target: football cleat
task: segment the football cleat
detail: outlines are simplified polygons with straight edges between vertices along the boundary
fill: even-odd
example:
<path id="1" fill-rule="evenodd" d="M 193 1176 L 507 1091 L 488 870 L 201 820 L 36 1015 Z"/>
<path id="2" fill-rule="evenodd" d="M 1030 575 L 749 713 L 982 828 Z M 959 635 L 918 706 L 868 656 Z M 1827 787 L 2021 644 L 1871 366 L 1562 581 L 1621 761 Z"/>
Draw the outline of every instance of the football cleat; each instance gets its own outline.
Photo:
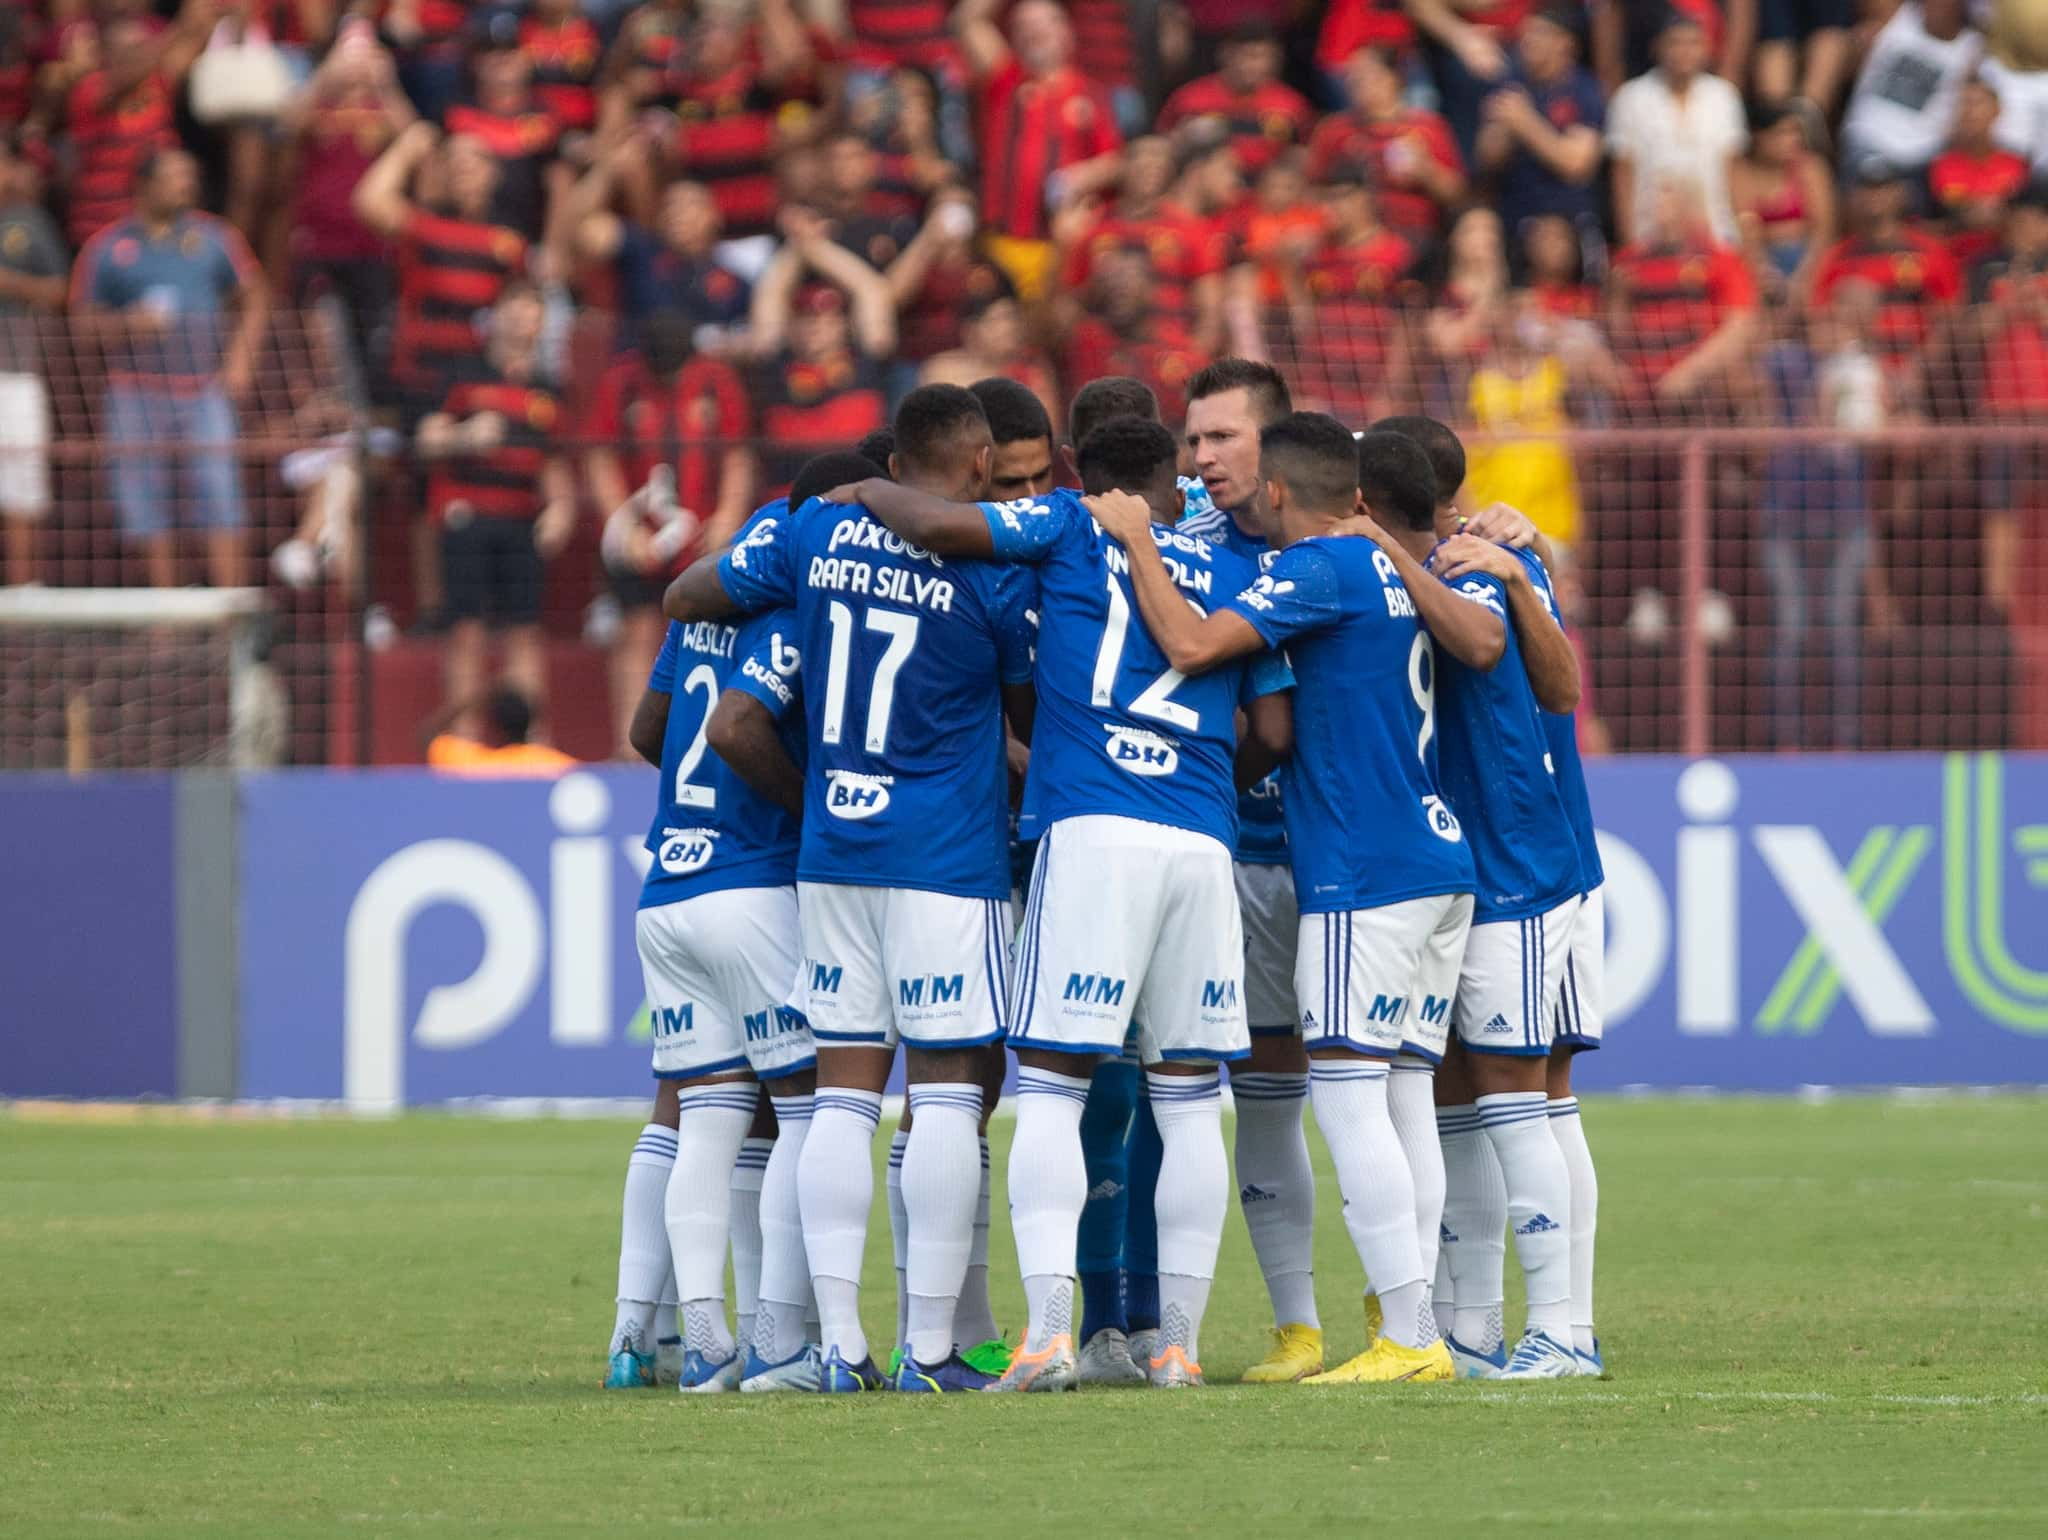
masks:
<path id="1" fill-rule="evenodd" d="M 1050 1339 L 1045 1348 L 1034 1352 L 1020 1346 L 1006 1370 L 996 1381 L 986 1387 L 991 1392 L 1054 1392 L 1075 1390 L 1079 1383 L 1079 1366 L 1070 1335 L 1062 1333 Z"/>
<path id="2" fill-rule="evenodd" d="M 1156 1326 L 1129 1331 L 1128 1339 L 1130 1355 L 1134 1363 L 1141 1368 L 1148 1364 L 1157 1344 L 1158 1333 Z"/>
<path id="3" fill-rule="evenodd" d="M 855 1393 L 882 1390 L 886 1382 L 870 1356 L 855 1364 L 849 1364 L 835 1347 L 824 1355 L 819 1372 L 818 1390 L 822 1393 Z"/>
<path id="4" fill-rule="evenodd" d="M 1524 1334 L 1503 1370 L 1495 1377 L 1505 1380 L 1524 1380 L 1575 1377 L 1580 1373 L 1580 1361 L 1572 1349 L 1559 1343 L 1542 1331 L 1530 1327 Z"/>
<path id="5" fill-rule="evenodd" d="M 1304 1382 L 1313 1385 L 1451 1381 L 1457 1377 L 1450 1352 L 1441 1340 L 1420 1349 L 1405 1347 L 1383 1336 L 1375 1339 L 1368 1349 L 1328 1372 L 1314 1376 Z"/>
<path id="6" fill-rule="evenodd" d="M 1382 1309 L 1379 1298 L 1376 1293 L 1367 1293 L 1363 1300 L 1363 1314 L 1368 1344 L 1383 1336 L 1384 1321 Z"/>
<path id="7" fill-rule="evenodd" d="M 1122 1330 L 1106 1327 L 1097 1331 L 1081 1348 L 1078 1359 L 1080 1383 L 1107 1385 L 1141 1385 L 1147 1383 L 1147 1373 L 1131 1356 L 1129 1339 Z"/>
<path id="8" fill-rule="evenodd" d="M 978 1391 L 988 1388 L 998 1380 L 996 1375 L 984 1372 L 967 1363 L 957 1348 L 945 1361 L 928 1367 L 907 1355 L 891 1381 L 891 1389 L 903 1393 L 936 1393 Z"/>
<path id="9" fill-rule="evenodd" d="M 959 1358 L 970 1367 L 993 1378 L 999 1378 L 1008 1368 L 1014 1355 L 1014 1349 L 1000 1336 L 966 1347 L 957 1349 Z"/>
<path id="10" fill-rule="evenodd" d="M 636 1351 L 632 1339 L 623 1341 L 610 1358 L 603 1388 L 613 1390 L 649 1387 L 657 1383 L 656 1356 Z"/>
<path id="11" fill-rule="evenodd" d="M 1605 1375 L 1604 1362 L 1600 1348 L 1599 1339 L 1595 1337 L 1590 1351 L 1574 1351 L 1579 1363 L 1579 1375 L 1583 1377 L 1601 1378 Z"/>
<path id="12" fill-rule="evenodd" d="M 740 1386 L 742 1393 L 765 1393 L 785 1391 L 817 1392 L 820 1388 L 821 1352 L 816 1344 L 805 1344 L 800 1351 L 788 1359 L 776 1364 L 767 1363 L 750 1347 L 746 1353 Z"/>
<path id="13" fill-rule="evenodd" d="M 884 1374 L 889 1381 L 893 1382 L 895 1377 L 908 1357 L 907 1349 L 901 1343 L 893 1348 Z"/>
<path id="14" fill-rule="evenodd" d="M 1300 1323 L 1291 1323 L 1271 1328 L 1272 1347 L 1265 1358 L 1247 1368 L 1241 1377 L 1243 1384 L 1266 1384 L 1299 1382 L 1322 1372 L 1324 1365 L 1324 1341 L 1321 1329 Z"/>
<path id="15" fill-rule="evenodd" d="M 677 1383 L 681 1393 L 721 1393 L 739 1390 L 743 1366 L 741 1356 L 737 1351 L 721 1361 L 709 1360 L 700 1350 L 688 1350 L 683 1355 Z"/>
<path id="16" fill-rule="evenodd" d="M 1203 1387 L 1204 1381 L 1200 1366 L 1188 1358 L 1184 1350 L 1178 1344 L 1170 1344 L 1149 1359 L 1147 1367 L 1148 1382 L 1153 1388 L 1170 1389 L 1174 1388 Z"/>
<path id="17" fill-rule="evenodd" d="M 1453 1337 L 1444 1339 L 1459 1379 L 1496 1379 L 1506 1367 L 1508 1359 L 1504 1343 L 1498 1344 L 1489 1352 L 1482 1352 L 1462 1345 Z"/>
<path id="18" fill-rule="evenodd" d="M 682 1338 L 678 1336 L 657 1339 L 656 1350 L 656 1383 L 665 1386 L 676 1384 L 680 1376 L 683 1354 Z"/>

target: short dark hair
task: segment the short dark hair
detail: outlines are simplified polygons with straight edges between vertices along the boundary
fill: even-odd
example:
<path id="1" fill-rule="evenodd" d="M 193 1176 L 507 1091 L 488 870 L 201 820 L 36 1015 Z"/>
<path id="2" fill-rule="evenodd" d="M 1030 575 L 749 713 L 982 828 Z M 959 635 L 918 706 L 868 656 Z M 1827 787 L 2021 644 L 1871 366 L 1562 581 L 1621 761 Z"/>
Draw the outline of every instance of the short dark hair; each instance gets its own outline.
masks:
<path id="1" fill-rule="evenodd" d="M 1369 510 L 1380 520 L 1411 531 L 1430 531 L 1435 525 L 1438 485 L 1428 454 L 1416 440 L 1398 432 L 1376 429 L 1363 433 L 1356 442 L 1355 459 L 1357 484 Z"/>
<path id="2" fill-rule="evenodd" d="M 1455 496 L 1464 483 L 1467 474 L 1465 449 L 1457 435 L 1447 424 L 1425 415 L 1388 416 L 1372 424 L 1369 431 L 1396 433 L 1414 442 L 1425 452 L 1435 479 L 1437 501 L 1446 502 Z"/>
<path id="3" fill-rule="evenodd" d="M 486 720 L 507 744 L 526 743 L 531 731 L 534 708 L 527 696 L 517 688 L 508 684 L 501 684 L 493 689 L 486 698 L 483 709 Z"/>
<path id="4" fill-rule="evenodd" d="M 1072 440 L 1078 447 L 1101 425 L 1119 417 L 1133 417 L 1155 422 L 1161 419 L 1156 393 L 1142 381 L 1130 375 L 1102 377 L 1086 384 L 1077 392 L 1068 410 L 1068 426 Z"/>
<path id="5" fill-rule="evenodd" d="M 1177 463 L 1178 445 L 1171 431 L 1157 421 L 1126 415 L 1099 424 L 1079 445 L 1077 458 L 1084 489 L 1091 494 L 1107 490 L 1142 491 L 1162 467 Z"/>
<path id="6" fill-rule="evenodd" d="M 1194 375 L 1187 388 L 1186 397 L 1189 403 L 1235 389 L 1246 389 L 1255 413 L 1264 425 L 1277 423 L 1292 411 L 1291 393 L 1281 373 L 1268 363 L 1237 357 L 1227 357 L 1212 362 Z"/>
<path id="7" fill-rule="evenodd" d="M 798 509 L 814 497 L 821 496 L 837 487 L 866 479 L 876 474 L 876 468 L 866 456 L 852 451 L 833 451 L 814 457 L 800 468 L 788 494 L 789 507 Z"/>
<path id="8" fill-rule="evenodd" d="M 1261 434 L 1261 477 L 1285 483 L 1298 500 L 1315 512 L 1349 511 L 1356 499 L 1358 483 L 1355 447 L 1351 431 L 1335 418 L 1321 413 L 1298 411 L 1264 427 Z"/>
<path id="9" fill-rule="evenodd" d="M 901 401 L 894 416 L 895 454 L 899 465 L 937 472 L 951 469 L 950 460 L 962 438 L 977 430 L 989 432 L 987 415 L 977 397 L 966 388 L 947 384 L 929 384 L 912 389 Z"/>
<path id="10" fill-rule="evenodd" d="M 891 476 L 890 461 L 895 452 L 895 433 L 892 426 L 885 426 L 869 432 L 854 447 L 854 452 L 869 460 L 875 468 L 875 472 L 885 477 Z"/>
<path id="11" fill-rule="evenodd" d="M 1051 441 L 1052 429 L 1050 418 L 1041 400 L 1028 386 L 1005 376 L 992 376 L 974 382 L 967 388 L 980 402 L 989 423 L 994 442 L 999 446 L 1042 438 Z"/>

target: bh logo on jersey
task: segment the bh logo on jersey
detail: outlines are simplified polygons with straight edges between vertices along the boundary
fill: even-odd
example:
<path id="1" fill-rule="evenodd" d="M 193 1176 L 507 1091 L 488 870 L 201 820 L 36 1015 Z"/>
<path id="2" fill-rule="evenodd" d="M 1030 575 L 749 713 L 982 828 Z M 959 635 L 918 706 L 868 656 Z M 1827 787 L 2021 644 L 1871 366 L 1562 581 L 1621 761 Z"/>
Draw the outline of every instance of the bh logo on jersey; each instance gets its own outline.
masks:
<path id="1" fill-rule="evenodd" d="M 698 828 L 686 829 L 665 828 L 656 858 L 663 871 L 671 875 L 686 875 L 700 870 L 711 862 L 719 831 Z"/>
<path id="2" fill-rule="evenodd" d="M 827 770 L 826 809 L 833 817 L 849 821 L 860 821 L 876 816 L 889 806 L 893 777 L 872 775 L 846 770 Z"/>
<path id="3" fill-rule="evenodd" d="M 1106 751 L 1109 758 L 1121 768 L 1134 775 L 1153 777 L 1170 775 L 1177 769 L 1179 761 L 1178 750 L 1170 740 L 1148 731 L 1123 727 L 1107 727 Z"/>

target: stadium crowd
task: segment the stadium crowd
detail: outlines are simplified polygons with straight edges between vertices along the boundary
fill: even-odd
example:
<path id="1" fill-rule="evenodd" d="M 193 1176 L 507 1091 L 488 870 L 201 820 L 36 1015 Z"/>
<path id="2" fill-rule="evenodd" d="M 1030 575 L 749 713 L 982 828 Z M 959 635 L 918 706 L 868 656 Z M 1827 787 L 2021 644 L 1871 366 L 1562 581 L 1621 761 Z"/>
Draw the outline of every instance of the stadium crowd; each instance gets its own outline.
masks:
<path id="1" fill-rule="evenodd" d="M 54 352 L 101 443 L 126 581 L 180 582 L 175 530 L 203 533 L 209 582 L 356 577 L 358 501 L 413 532 L 367 576 L 377 600 L 448 638 L 447 695 L 480 697 L 493 628 L 511 681 L 544 702 L 541 620 L 571 628 L 604 575 L 619 738 L 660 636 L 660 586 L 822 450 L 861 439 L 915 383 L 1017 378 L 1060 420 L 1072 390 L 1109 373 L 1143 378 L 1178 423 L 1187 380 L 1217 355 L 1271 359 L 1306 404 L 1353 422 L 1418 407 L 1477 430 L 1470 497 L 1520 506 L 1562 551 L 1593 537 L 1565 592 L 1591 625 L 1654 639 L 1678 590 L 1679 463 L 1668 430 L 1828 428 L 1866 438 L 1753 440 L 1712 467 L 1713 518 L 1745 525 L 1716 555 L 1715 587 L 1761 598 L 1770 626 L 1770 742 L 1855 745 L 1866 639 L 1897 627 L 2014 610 L 2031 462 L 1879 430 L 2024 422 L 2048 403 L 2048 0 L 1340 0 L 1314 7 L 1269 0 L 530 0 L 524 5 L 441 0 L 35 0 L 0 8 L 0 498 L 7 583 L 79 580 L 47 555 Z M 373 413 L 386 427 L 373 481 L 332 444 L 282 468 L 305 513 L 294 529 L 249 529 L 250 420 L 281 417 L 311 448 Z M 1832 721 L 1806 721 L 1800 673 L 1807 650 L 1827 654 Z M 1557 435 L 1635 429 L 1591 462 Z M 281 352 L 280 329 L 326 303 Z"/>

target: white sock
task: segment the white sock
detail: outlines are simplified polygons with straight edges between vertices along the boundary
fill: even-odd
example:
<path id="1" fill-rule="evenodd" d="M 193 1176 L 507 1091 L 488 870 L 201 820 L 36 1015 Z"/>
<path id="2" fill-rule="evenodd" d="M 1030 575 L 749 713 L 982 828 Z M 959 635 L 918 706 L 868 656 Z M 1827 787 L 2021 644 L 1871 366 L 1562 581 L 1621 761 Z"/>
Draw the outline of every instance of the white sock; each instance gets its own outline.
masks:
<path id="1" fill-rule="evenodd" d="M 637 1335 L 642 1353 L 651 1351 L 655 1340 L 657 1310 L 671 1272 L 670 1249 L 663 1216 L 664 1195 L 676 1156 L 676 1131 L 652 1122 L 643 1128 L 630 1156 L 623 1193 L 616 1313 L 612 1350 L 616 1352 L 628 1336 Z"/>
<path id="2" fill-rule="evenodd" d="M 1448 1250 L 1439 1243 L 1434 1278 L 1430 1292 L 1431 1307 L 1440 1335 L 1446 1337 L 1453 1335 L 1455 1312 L 1455 1290 L 1451 1278 Z M 1440 1221 L 1439 1237 L 1443 1228 Z"/>
<path id="3" fill-rule="evenodd" d="M 804 1342 L 804 1317 L 811 1304 L 811 1287 L 798 1201 L 798 1170 L 812 1115 L 812 1098 L 807 1093 L 771 1096 L 779 1130 L 764 1175 L 760 1198 L 761 1261 L 758 1311 L 751 1342 L 765 1364 L 784 1362 L 798 1351 Z"/>
<path id="4" fill-rule="evenodd" d="M 902 1167 L 910 1133 L 900 1125 L 893 1133 L 885 1170 L 885 1194 L 891 1234 L 893 1265 L 896 1288 L 896 1345 L 907 1345 L 909 1303 L 908 1266 L 909 1226 L 902 1185 Z"/>
<path id="5" fill-rule="evenodd" d="M 1199 1363 L 1199 1331 L 1209 1294 L 1229 1200 L 1229 1170 L 1221 1133 L 1220 1079 L 1215 1071 L 1190 1076 L 1146 1071 L 1147 1091 L 1164 1150 L 1155 1196 L 1161 1319 L 1157 1348 L 1180 1346 L 1190 1363 Z"/>
<path id="6" fill-rule="evenodd" d="M 1308 1074 L 1283 1072 L 1233 1072 L 1230 1082 L 1236 1109 L 1234 1152 L 1240 1205 L 1270 1297 L 1276 1325 L 1299 1324 L 1320 1328 L 1313 1279 L 1314 1178 L 1303 1120 L 1308 1092 Z"/>
<path id="7" fill-rule="evenodd" d="M 1351 1056 L 1311 1061 L 1310 1088 L 1317 1120 L 1337 1173 L 1346 1227 L 1381 1304 L 1384 1336 L 1403 1347 L 1420 1348 L 1435 1340 L 1435 1321 L 1426 1308 L 1426 1291 L 1416 1231 L 1413 1183 L 1388 1111 L 1388 1067 L 1384 1062 Z"/>
<path id="8" fill-rule="evenodd" d="M 798 1166 L 798 1190 L 803 1233 L 819 1313 L 821 1345 L 828 1351 L 836 1349 L 848 1363 L 858 1364 L 870 1355 L 859 1312 L 860 1276 L 873 1191 L 872 1142 L 881 1114 L 881 1093 L 838 1087 L 820 1087 L 813 1098 L 813 1118 Z"/>
<path id="9" fill-rule="evenodd" d="M 1416 1227 L 1424 1278 L 1432 1283 L 1437 1272 L 1445 1183 L 1444 1164 L 1433 1103 L 1434 1067 L 1418 1059 L 1397 1057 L 1391 1068 L 1388 1084 L 1389 1115 L 1408 1164 L 1415 1195 Z"/>
<path id="10" fill-rule="evenodd" d="M 1026 1350 L 1041 1351 L 1055 1336 L 1072 1335 L 1075 1326 L 1073 1279 L 1076 1265 L 1077 1229 L 1087 1194 L 1087 1176 L 1079 1129 L 1090 1083 L 1089 1075 L 1067 1075 L 1033 1067 L 1019 1067 L 1015 1100 L 1016 1126 L 1007 1172 L 1011 1220 L 1027 1299 Z"/>
<path id="11" fill-rule="evenodd" d="M 955 1341 L 954 1320 L 972 1246 L 974 1213 L 980 1181 L 978 1150 L 982 1095 L 978 1083 L 920 1083 L 908 1089 L 914 1122 L 903 1165 L 903 1193 L 909 1228 L 907 1279 L 910 1297 L 907 1343 L 913 1359 L 934 1366 L 949 1358 Z"/>
<path id="12" fill-rule="evenodd" d="M 762 1263 L 761 1193 L 775 1141 L 751 1136 L 743 1141 L 731 1176 L 731 1247 L 735 1295 L 735 1341 L 743 1346 L 754 1339 Z"/>
<path id="13" fill-rule="evenodd" d="M 654 1318 L 656 1344 L 679 1344 L 681 1339 L 674 1268 L 672 1261 L 663 1287 L 661 1301 L 656 1310 Z"/>
<path id="14" fill-rule="evenodd" d="M 1594 1261 L 1598 1203 L 1598 1179 L 1584 1131 L 1577 1097 L 1549 1100 L 1549 1126 L 1564 1157 L 1569 1174 L 1571 1198 L 1570 1249 L 1571 1326 L 1575 1351 L 1590 1354 L 1595 1346 L 1593 1302 Z"/>
<path id="15" fill-rule="evenodd" d="M 988 1139 L 979 1137 L 980 1175 L 969 1261 L 955 1318 L 956 1346 L 969 1347 L 998 1338 L 1000 1331 L 994 1319 L 988 1286 L 988 1259 L 991 1216 L 991 1166 Z"/>
<path id="16" fill-rule="evenodd" d="M 1501 1346 L 1504 1334 L 1504 1280 L 1507 1195 L 1499 1161 L 1482 1129 L 1475 1105 L 1437 1108 L 1437 1119 L 1446 1173 L 1446 1191 L 1441 1237 L 1454 1302 L 1452 1335 L 1462 1347 L 1489 1353 Z"/>
<path id="17" fill-rule="evenodd" d="M 676 1271 L 680 1321 L 685 1350 L 697 1350 L 713 1361 L 731 1357 L 734 1345 L 725 1318 L 724 1282 L 732 1206 L 732 1177 L 738 1154 L 754 1115 L 759 1087 L 752 1083 L 729 1083 L 685 1088 L 679 1094 L 678 1156 L 665 1195 L 665 1220 Z"/>
<path id="18" fill-rule="evenodd" d="M 1571 1201 L 1570 1176 L 1561 1150 L 1550 1132 L 1546 1097 L 1540 1090 L 1480 1096 L 1476 1101 L 1484 1132 L 1499 1159 L 1508 1197 L 1508 1213 L 1526 1285 L 1528 1329 L 1540 1330 L 1560 1344 L 1570 1344 L 1570 1249 Z"/>

